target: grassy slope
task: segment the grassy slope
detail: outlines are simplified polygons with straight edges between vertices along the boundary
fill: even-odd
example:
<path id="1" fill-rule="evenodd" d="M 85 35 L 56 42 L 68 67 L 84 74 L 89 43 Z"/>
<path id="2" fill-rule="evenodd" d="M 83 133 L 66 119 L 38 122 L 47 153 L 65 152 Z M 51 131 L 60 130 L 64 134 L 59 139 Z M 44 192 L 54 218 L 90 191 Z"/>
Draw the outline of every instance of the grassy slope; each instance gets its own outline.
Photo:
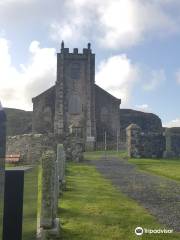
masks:
<path id="1" fill-rule="evenodd" d="M 7 134 L 8 136 L 13 135 L 23 134 L 26 133 L 30 133 L 32 129 L 32 112 L 30 111 L 18 110 L 20 109 L 5 108 L 5 110 L 7 118 Z"/>
<path id="2" fill-rule="evenodd" d="M 61 206 L 59 214 L 61 216 L 62 230 L 62 239 L 66 240 L 130 240 L 141 239 L 166 240 L 180 239 L 180 234 L 160 235 L 150 235 L 146 234 L 142 237 L 137 237 L 134 233 L 135 227 L 140 226 L 150 228 L 164 227 L 158 224 L 154 217 L 153 217 L 145 210 L 134 201 L 128 198 L 113 187 L 111 183 L 100 175 L 93 166 L 89 166 L 85 164 L 70 163 L 68 164 L 67 185 L 67 190 L 60 201 L 60 206 Z"/>

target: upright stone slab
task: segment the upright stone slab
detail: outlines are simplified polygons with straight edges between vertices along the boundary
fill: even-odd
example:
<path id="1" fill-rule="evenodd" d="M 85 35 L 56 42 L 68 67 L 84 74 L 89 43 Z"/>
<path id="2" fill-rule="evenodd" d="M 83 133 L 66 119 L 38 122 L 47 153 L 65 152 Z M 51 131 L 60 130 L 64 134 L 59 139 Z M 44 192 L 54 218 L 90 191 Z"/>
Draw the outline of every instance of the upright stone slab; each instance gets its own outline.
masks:
<path id="1" fill-rule="evenodd" d="M 138 125 L 134 124 L 131 124 L 130 126 L 126 128 L 127 140 L 127 147 L 128 155 L 129 157 L 133 157 L 137 158 L 141 157 L 140 154 L 139 149 L 140 151 L 140 145 L 141 133 L 141 129 Z"/>
<path id="2" fill-rule="evenodd" d="M 59 219 L 56 218 L 57 214 L 58 194 L 57 189 L 58 179 L 58 175 L 56 165 L 55 155 L 54 151 L 47 151 L 43 154 L 42 159 L 42 193 L 41 208 L 40 233 L 40 238 L 41 240 L 45 240 L 52 239 L 58 236 L 59 232 Z"/>
<path id="3" fill-rule="evenodd" d="M 49 229 L 53 227 L 53 187 L 54 181 L 53 182 L 54 175 L 53 177 L 54 169 L 53 163 L 55 159 L 55 155 L 53 151 L 48 151 L 44 153 L 42 157 L 42 197 L 41 216 L 41 227 L 46 228 L 44 229 Z"/>
<path id="4" fill-rule="evenodd" d="M 59 189 L 61 194 L 62 192 L 62 191 L 65 187 L 66 182 L 65 179 L 65 164 L 66 158 L 64 148 L 62 144 L 58 144 L 57 147 L 57 160 L 58 168 L 59 184 Z"/>
<path id="5" fill-rule="evenodd" d="M 2 230 L 3 222 L 3 211 L 4 193 L 4 168 L 6 144 L 6 117 L 5 113 L 2 108 L 1 103 L 0 104 L 0 240 L 2 240 L 2 234 L 3 228 Z"/>

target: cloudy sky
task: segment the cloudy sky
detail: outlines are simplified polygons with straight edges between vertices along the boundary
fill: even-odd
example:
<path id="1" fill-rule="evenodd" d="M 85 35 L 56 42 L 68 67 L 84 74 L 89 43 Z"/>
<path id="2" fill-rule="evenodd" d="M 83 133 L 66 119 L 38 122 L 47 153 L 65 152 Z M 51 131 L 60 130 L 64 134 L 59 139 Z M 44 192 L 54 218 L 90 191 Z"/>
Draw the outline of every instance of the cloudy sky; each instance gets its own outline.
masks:
<path id="1" fill-rule="evenodd" d="M 56 54 L 59 50 L 62 38 L 65 42 L 65 46 L 71 49 L 77 46 L 80 50 L 91 42 L 93 51 L 96 55 L 96 83 L 117 97 L 122 99 L 122 108 L 132 108 L 155 113 L 161 117 L 164 125 L 171 126 L 180 126 L 180 112 L 179 108 L 180 96 L 180 0 L 174 0 L 55 0 L 0 0 L 0 98 L 4 106 L 32 110 L 31 98 L 37 95 L 54 84 L 56 76 Z"/>

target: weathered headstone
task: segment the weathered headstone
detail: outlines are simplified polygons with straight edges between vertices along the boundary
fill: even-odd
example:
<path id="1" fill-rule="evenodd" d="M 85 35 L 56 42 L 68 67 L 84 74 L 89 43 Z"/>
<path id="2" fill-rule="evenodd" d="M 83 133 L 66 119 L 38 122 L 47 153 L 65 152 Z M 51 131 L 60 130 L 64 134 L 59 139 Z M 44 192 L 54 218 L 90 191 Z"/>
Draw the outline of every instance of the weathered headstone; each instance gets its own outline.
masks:
<path id="1" fill-rule="evenodd" d="M 131 157 L 139 158 L 140 157 L 139 150 L 140 139 L 141 129 L 138 125 L 134 124 L 132 124 L 126 128 L 127 140 L 127 146 L 128 156 Z"/>
<path id="2" fill-rule="evenodd" d="M 57 147 L 57 160 L 58 168 L 59 184 L 59 190 L 61 194 L 63 192 L 61 191 L 65 189 L 66 182 L 65 177 L 65 166 L 66 158 L 64 148 L 62 144 L 58 144 Z"/>
<path id="3" fill-rule="evenodd" d="M 58 177 L 58 173 L 55 172 L 57 171 L 56 164 L 55 155 L 54 151 L 47 151 L 43 154 L 42 159 L 42 193 L 41 206 L 40 235 L 40 239 L 44 240 L 51 239 L 52 239 L 58 236 L 59 232 L 59 219 L 57 218 L 58 190 L 57 192 Z"/>

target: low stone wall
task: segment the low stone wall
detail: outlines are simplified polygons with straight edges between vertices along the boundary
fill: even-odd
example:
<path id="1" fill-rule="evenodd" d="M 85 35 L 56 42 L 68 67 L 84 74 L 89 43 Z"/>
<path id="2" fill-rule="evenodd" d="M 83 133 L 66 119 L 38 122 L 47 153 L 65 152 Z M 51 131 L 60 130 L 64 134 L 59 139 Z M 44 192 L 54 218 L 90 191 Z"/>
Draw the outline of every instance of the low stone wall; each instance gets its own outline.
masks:
<path id="1" fill-rule="evenodd" d="M 21 154 L 21 160 L 24 162 L 22 163 L 32 164 L 37 163 L 45 150 L 51 148 L 52 143 L 51 145 L 50 137 L 42 134 L 26 134 L 22 135 L 12 136 L 7 137 L 6 148 L 6 154 Z"/>
<path id="2" fill-rule="evenodd" d="M 131 124 L 126 130 L 127 134 L 127 145 L 128 155 L 129 157 L 142 158 L 161 158 L 165 149 L 165 139 L 162 133 L 144 133 L 139 126 L 135 124 Z"/>

